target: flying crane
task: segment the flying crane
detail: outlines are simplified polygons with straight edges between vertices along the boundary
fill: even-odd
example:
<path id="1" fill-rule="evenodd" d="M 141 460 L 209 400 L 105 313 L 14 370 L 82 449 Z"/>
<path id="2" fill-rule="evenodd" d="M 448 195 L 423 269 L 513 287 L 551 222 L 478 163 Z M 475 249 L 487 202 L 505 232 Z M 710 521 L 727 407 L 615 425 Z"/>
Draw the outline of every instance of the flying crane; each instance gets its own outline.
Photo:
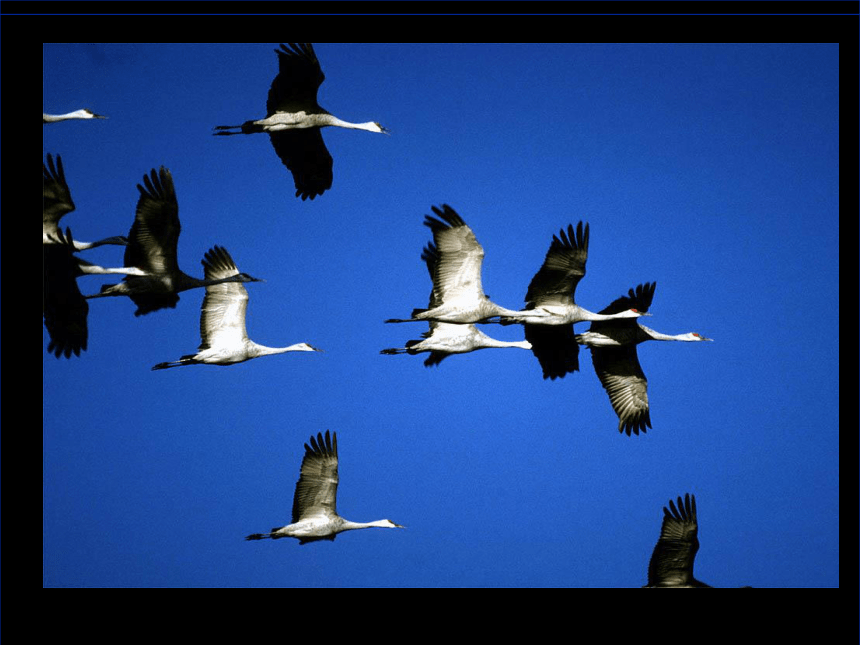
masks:
<path id="1" fill-rule="evenodd" d="M 260 280 L 245 273 L 236 273 L 213 279 L 199 279 L 188 275 L 179 269 L 177 258 L 177 245 L 181 229 L 178 213 L 178 206 L 171 172 L 162 166 L 157 174 L 153 168 L 150 175 L 143 175 L 143 186 L 137 186 L 140 193 L 134 222 L 129 233 L 129 242 L 124 255 L 125 267 L 137 267 L 146 273 L 142 276 L 128 276 L 119 284 L 103 285 L 100 293 L 85 297 L 90 298 L 117 296 L 128 296 L 137 306 L 135 317 L 164 308 L 174 308 L 179 300 L 178 293 L 185 290 L 230 282 L 252 282 Z"/>
<path id="2" fill-rule="evenodd" d="M 322 351 L 304 342 L 284 347 L 267 347 L 250 340 L 247 333 L 245 320 L 249 295 L 243 284 L 236 282 L 224 282 L 207 286 L 201 309 L 200 324 L 201 341 L 197 353 L 183 356 L 177 361 L 157 363 L 151 370 L 157 370 L 186 365 L 202 364 L 219 365 L 231 365 L 262 356 L 297 351 Z M 240 274 L 233 260 L 224 247 L 216 246 L 205 253 L 202 263 L 206 280 L 216 280 Z"/>
<path id="3" fill-rule="evenodd" d="M 327 429 L 325 437 L 319 432 L 316 439 L 311 435 L 310 445 L 305 444 L 305 454 L 302 461 L 300 477 L 296 485 L 294 496 L 291 523 L 280 528 L 275 527 L 268 533 L 260 533 L 248 535 L 245 540 L 275 539 L 290 537 L 298 539 L 300 544 L 322 540 L 334 541 L 338 533 L 349 530 L 369 528 L 405 528 L 387 519 L 364 523 L 348 521 L 337 514 L 336 506 L 337 490 L 339 481 L 338 466 L 337 435 L 331 436 Z"/>
<path id="4" fill-rule="evenodd" d="M 576 335 L 576 342 L 590 347 L 594 369 L 619 419 L 618 431 L 637 434 L 651 427 L 649 404 L 647 393 L 647 380 L 638 360 L 636 346 L 640 343 L 650 340 L 696 342 L 713 340 L 694 332 L 676 335 L 666 335 L 639 324 L 634 319 L 593 321 L 588 332 Z M 613 302 L 600 313 L 608 315 L 632 309 L 646 313 L 650 307 L 656 286 L 654 282 L 641 284 Z"/>
<path id="5" fill-rule="evenodd" d="M 297 197 L 312 199 L 331 188 L 333 179 L 333 160 L 322 139 L 321 128 L 331 126 L 388 134 L 389 130 L 376 122 L 354 123 L 341 120 L 318 105 L 317 96 L 319 87 L 325 79 L 312 45 L 308 43 L 291 43 L 274 50 L 278 56 L 279 72 L 272 82 L 267 99 L 267 117 L 257 120 L 250 120 L 235 126 L 216 126 L 214 134 L 223 136 L 267 132 L 278 156 L 293 176 Z"/>
<path id="6" fill-rule="evenodd" d="M 568 224 L 567 234 L 562 228 L 558 236 L 554 235 L 543 264 L 531 280 L 525 297 L 526 309 L 515 314 L 501 317 L 499 322 L 504 325 L 518 323 L 524 324 L 525 338 L 531 343 L 533 353 L 541 365 L 544 379 L 564 378 L 565 374 L 579 370 L 579 348 L 574 336 L 573 323 L 585 321 L 595 321 L 619 318 L 637 318 L 645 314 L 633 308 L 609 314 L 597 314 L 575 304 L 575 292 L 578 284 L 585 275 L 589 241 L 589 225 L 580 221 L 575 229 Z"/>

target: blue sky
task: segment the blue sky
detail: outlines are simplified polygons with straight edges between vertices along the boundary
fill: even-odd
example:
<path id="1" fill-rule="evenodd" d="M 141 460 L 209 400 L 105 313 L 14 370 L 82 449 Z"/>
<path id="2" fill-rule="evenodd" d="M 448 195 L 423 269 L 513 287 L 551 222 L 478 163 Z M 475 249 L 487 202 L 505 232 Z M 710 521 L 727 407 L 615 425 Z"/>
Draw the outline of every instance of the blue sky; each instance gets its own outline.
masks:
<path id="1" fill-rule="evenodd" d="M 266 357 L 230 367 L 196 366 L 153 372 L 150 366 L 196 351 L 202 290 L 183 292 L 177 307 L 135 319 L 130 299 L 90 300 L 88 351 L 69 360 L 48 354 L 43 325 L 43 585 L 53 587 L 642 586 L 667 501 L 690 491 L 698 500 L 700 544 L 695 576 L 717 587 L 838 587 L 838 45 L 496 45 L 316 44 L 325 77 L 319 104 L 348 122 L 380 121 L 392 136 L 330 128 L 322 133 L 334 161 L 334 186 L 315 200 L 302 202 L 265 135 L 213 137 L 212 127 L 265 116 L 266 95 L 277 68 L 275 44 L 43 45 L 43 110 L 54 114 L 87 107 L 110 118 L 43 125 L 43 153 L 60 154 L 77 209 L 62 221 L 81 240 L 129 233 L 142 176 L 162 164 L 173 173 L 183 227 L 178 250 L 180 268 L 202 278 L 201 257 L 215 244 L 226 246 L 240 269 L 267 281 L 251 285 L 247 325 L 252 340 L 274 346 L 306 341 L 326 351 Z M 382 324 L 427 304 L 430 282 L 419 253 L 431 237 L 422 217 L 444 202 L 468 222 L 485 249 L 483 288 L 500 305 L 518 309 L 555 233 L 582 219 L 592 228 L 587 273 L 577 289 L 577 304 L 596 312 L 641 282 L 658 282 L 648 326 L 665 333 L 700 332 L 714 343 L 646 343 L 638 354 L 648 380 L 653 429 L 637 437 L 618 434 L 616 416 L 583 350 L 581 371 L 550 383 L 529 351 L 496 348 L 451 358 L 425 369 L 422 356 L 382 356 L 378 351 L 421 336 L 425 323 Z M 245 542 L 245 535 L 288 524 L 304 441 L 326 428 L 338 433 L 340 460 L 339 513 L 357 522 L 389 518 L 408 529 L 359 531 L 302 547 L 294 540 Z M 84 251 L 83 258 L 107 266 L 122 265 L 120 246 Z M 491 325 L 482 330 L 498 339 L 520 340 L 522 328 Z M 84 294 L 116 279 L 89 276 L 78 279 Z"/>

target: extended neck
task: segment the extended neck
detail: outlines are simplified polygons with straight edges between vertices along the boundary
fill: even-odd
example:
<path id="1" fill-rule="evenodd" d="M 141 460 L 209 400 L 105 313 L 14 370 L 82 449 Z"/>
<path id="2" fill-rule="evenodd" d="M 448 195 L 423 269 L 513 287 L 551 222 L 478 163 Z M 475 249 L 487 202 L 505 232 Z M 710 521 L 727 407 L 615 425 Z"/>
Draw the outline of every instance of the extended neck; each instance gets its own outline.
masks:
<path id="1" fill-rule="evenodd" d="M 372 528 L 395 528 L 389 520 L 378 520 L 365 523 L 359 522 L 352 522 L 345 519 L 341 527 L 341 531 L 350 530 Z"/>
<path id="2" fill-rule="evenodd" d="M 353 123 L 345 121 L 330 114 L 325 114 L 317 117 L 321 127 L 326 126 L 332 126 L 351 129 L 363 130 L 378 133 L 387 133 L 386 129 L 375 122 Z"/>
<path id="3" fill-rule="evenodd" d="M 315 351 L 306 344 L 304 343 L 299 343 L 284 347 L 268 347 L 250 341 L 253 347 L 248 352 L 254 354 L 254 356 L 260 356 L 280 354 L 288 352 L 303 351 Z"/>
<path id="4" fill-rule="evenodd" d="M 681 341 L 688 342 L 706 340 L 700 336 L 697 336 L 691 333 L 673 335 L 663 334 L 652 329 L 648 328 L 643 325 L 639 325 L 648 335 L 652 340 L 669 341 Z"/>

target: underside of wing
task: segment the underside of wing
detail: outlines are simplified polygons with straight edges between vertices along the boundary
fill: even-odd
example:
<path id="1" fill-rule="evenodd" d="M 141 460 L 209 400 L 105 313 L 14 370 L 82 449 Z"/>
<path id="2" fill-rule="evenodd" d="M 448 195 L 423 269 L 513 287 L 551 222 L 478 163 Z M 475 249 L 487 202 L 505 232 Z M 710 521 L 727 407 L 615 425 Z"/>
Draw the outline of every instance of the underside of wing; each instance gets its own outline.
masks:
<path id="1" fill-rule="evenodd" d="M 619 347 L 591 347 L 592 361 L 596 373 L 609 398 L 613 408 L 619 419 L 619 431 L 627 434 L 645 432 L 651 427 L 647 390 L 647 380 L 638 361 L 635 343 Z"/>
<path id="2" fill-rule="evenodd" d="M 531 344 L 533 353 L 541 365 L 544 379 L 551 379 L 562 378 L 567 374 L 579 370 L 579 346 L 576 341 L 572 324 L 562 325 L 542 325 L 524 324 L 525 339 Z"/>
<path id="3" fill-rule="evenodd" d="M 331 188 L 333 180 L 333 160 L 325 145 L 320 128 L 308 128 L 272 132 L 268 134 L 277 155 L 293 176 L 297 195 L 304 200 L 308 198 L 312 199 Z"/>
<path id="4" fill-rule="evenodd" d="M 664 516 L 661 529 L 661 534 L 650 559 L 648 573 L 648 586 L 671 586 L 691 584 L 694 580 L 693 575 L 694 559 L 699 547 L 697 535 L 697 519 L 695 497 L 687 494 L 683 501 L 679 496 L 677 506 L 670 500 L 670 508 L 664 507 Z"/>
<path id="5" fill-rule="evenodd" d="M 575 301 L 574 296 L 577 285 L 586 272 L 586 264 L 588 252 L 589 226 L 580 221 L 576 229 L 570 224 L 566 233 L 563 228 L 559 234 L 554 236 L 542 266 L 530 282 L 525 299 L 529 304 L 565 304 Z"/>
<path id="6" fill-rule="evenodd" d="M 273 81 L 269 91 L 267 103 L 267 116 L 277 111 L 297 111 L 316 104 L 318 88 L 325 78 L 311 43 L 290 43 L 287 45 L 281 44 L 279 49 L 275 49 L 279 62 L 279 72 Z"/>
<path id="7" fill-rule="evenodd" d="M 143 184 L 137 186 L 140 193 L 134 223 L 129 234 L 129 242 L 125 249 L 124 264 L 128 267 L 138 267 L 154 274 L 174 274 L 178 272 L 177 253 L 178 240 L 181 228 L 178 216 L 178 206 L 171 172 L 162 166 L 157 173 L 154 168 L 149 175 L 144 175 Z"/>
<path id="8" fill-rule="evenodd" d="M 238 347 L 248 339 L 245 320 L 249 297 L 246 288 L 240 282 L 228 282 L 207 286 L 201 309 L 200 328 L 201 339 L 200 350 L 216 347 Z M 202 263 L 205 279 L 220 279 L 240 274 L 230 254 L 222 247 L 216 246 L 205 253 Z"/>
<path id="9" fill-rule="evenodd" d="M 43 310 L 44 324 L 51 338 L 47 351 L 58 357 L 63 354 L 68 359 L 72 354 L 79 355 L 81 351 L 87 349 L 88 331 L 88 304 L 79 289 L 76 281 L 77 269 L 77 259 L 72 255 L 71 234 L 67 242 L 43 245 Z"/>
<path id="10" fill-rule="evenodd" d="M 56 156 L 56 165 L 50 152 L 46 157 L 47 163 L 43 162 L 43 227 L 54 228 L 62 217 L 75 209 L 71 194 L 64 175 L 64 171 L 60 155 Z"/>

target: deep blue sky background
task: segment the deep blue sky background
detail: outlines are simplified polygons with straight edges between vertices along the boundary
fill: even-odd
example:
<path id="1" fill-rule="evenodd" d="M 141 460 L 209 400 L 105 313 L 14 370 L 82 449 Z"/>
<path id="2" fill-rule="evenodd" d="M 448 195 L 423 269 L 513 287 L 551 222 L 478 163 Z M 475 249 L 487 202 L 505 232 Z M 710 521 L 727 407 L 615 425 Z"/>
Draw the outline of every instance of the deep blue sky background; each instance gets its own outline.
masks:
<path id="1" fill-rule="evenodd" d="M 319 103 L 346 121 L 380 121 L 392 136 L 328 128 L 323 135 L 335 162 L 332 190 L 303 203 L 265 135 L 212 137 L 212 127 L 265 116 L 266 94 L 277 70 L 276 43 L 227 45 L 44 45 L 44 111 L 57 114 L 86 106 L 110 119 L 43 125 L 43 153 L 61 154 L 77 210 L 62 221 L 83 241 L 129 232 L 143 174 L 163 164 L 173 173 L 180 207 L 179 266 L 202 277 L 201 257 L 214 244 L 226 246 L 241 269 L 267 281 L 249 286 L 248 334 L 267 346 L 307 341 L 326 351 L 266 357 L 232 367 L 194 366 L 152 373 L 151 365 L 196 351 L 202 290 L 184 292 L 177 307 L 136 319 L 128 298 L 90 300 L 89 351 L 69 360 L 49 356 L 43 326 L 43 585 L 52 587 L 641 586 L 667 501 L 690 491 L 698 497 L 701 546 L 695 575 L 714 586 L 838 586 L 838 47 L 834 45 L 315 45 L 325 75 Z M 577 291 L 577 303 L 595 312 L 642 281 L 658 282 L 649 326 L 666 333 L 698 331 L 715 343 L 647 343 L 638 350 L 649 384 L 653 429 L 635 438 L 618 434 L 616 416 L 583 350 L 581 372 L 550 383 L 529 351 L 483 350 L 425 369 L 422 356 L 383 356 L 378 351 L 421 336 L 426 324 L 382 324 L 427 304 L 430 282 L 419 255 L 430 237 L 422 216 L 447 202 L 470 224 L 485 249 L 484 288 L 502 306 L 518 308 L 555 232 L 583 218 L 592 225 L 588 272 Z M 339 513 L 356 521 L 390 518 L 408 529 L 359 531 L 303 547 L 293 540 L 246 542 L 243 536 L 288 523 L 304 442 L 326 428 L 338 433 L 340 454 Z M 81 256 L 107 266 L 122 265 L 122 247 L 101 247 Z M 484 327 L 496 338 L 521 339 L 521 327 Z M 95 294 L 111 277 L 81 277 L 82 292 Z"/>

